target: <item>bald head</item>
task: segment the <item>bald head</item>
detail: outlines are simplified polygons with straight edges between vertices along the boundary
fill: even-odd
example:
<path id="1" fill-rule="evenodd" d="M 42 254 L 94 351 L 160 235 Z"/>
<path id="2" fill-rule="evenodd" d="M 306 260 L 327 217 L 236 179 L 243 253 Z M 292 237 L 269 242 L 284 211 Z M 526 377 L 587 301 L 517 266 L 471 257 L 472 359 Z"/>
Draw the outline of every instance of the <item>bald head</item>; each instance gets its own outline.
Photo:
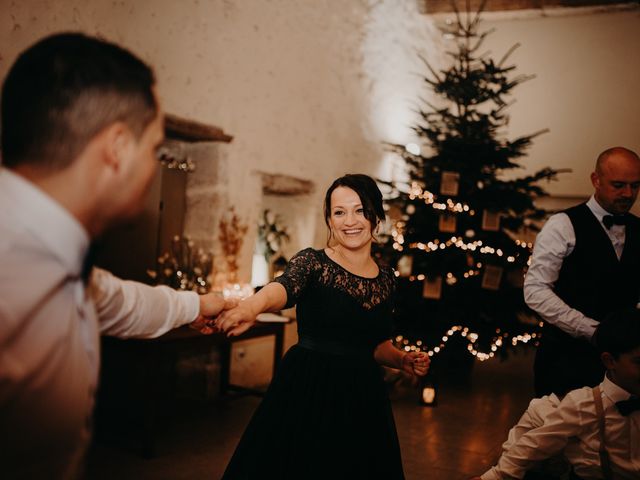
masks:
<path id="1" fill-rule="evenodd" d="M 623 147 L 613 147 L 604 151 L 599 155 L 597 159 L 595 168 L 596 172 L 600 172 L 609 159 L 613 159 L 613 161 L 625 158 L 632 162 L 640 162 L 639 156 L 633 151 Z"/>
<path id="2" fill-rule="evenodd" d="M 602 152 L 597 158 L 595 170 L 591 175 L 592 183 L 595 189 L 595 198 L 602 207 L 610 213 L 616 215 L 627 213 L 633 205 L 637 197 L 640 186 L 640 158 L 635 152 L 623 147 L 613 147 Z"/>

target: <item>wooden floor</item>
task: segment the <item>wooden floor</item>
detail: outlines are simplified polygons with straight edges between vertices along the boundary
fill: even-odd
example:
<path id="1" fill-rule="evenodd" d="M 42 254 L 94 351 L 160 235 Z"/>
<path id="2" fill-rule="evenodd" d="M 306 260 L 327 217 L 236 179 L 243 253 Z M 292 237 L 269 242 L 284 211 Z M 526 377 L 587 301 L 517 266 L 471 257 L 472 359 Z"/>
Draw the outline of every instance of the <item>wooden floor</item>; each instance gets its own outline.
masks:
<path id="1" fill-rule="evenodd" d="M 519 352 L 503 362 L 495 360 L 475 364 L 471 377 L 465 381 L 455 377 L 441 379 L 437 407 L 425 407 L 418 404 L 415 390 L 401 384 L 392 390 L 391 395 L 402 451 L 406 480 L 452 480 L 465 479 L 484 472 L 496 459 L 508 431 L 521 415 L 532 396 L 532 374 L 533 352 Z M 142 458 L 136 450 L 135 435 L 124 434 L 103 437 L 90 451 L 87 478 L 92 479 L 144 480 L 148 479 L 187 480 L 220 478 L 242 432 L 259 401 L 258 397 L 244 396 L 221 400 L 207 404 L 195 402 L 181 403 L 161 425 L 157 437 L 157 457 L 150 459 Z"/>

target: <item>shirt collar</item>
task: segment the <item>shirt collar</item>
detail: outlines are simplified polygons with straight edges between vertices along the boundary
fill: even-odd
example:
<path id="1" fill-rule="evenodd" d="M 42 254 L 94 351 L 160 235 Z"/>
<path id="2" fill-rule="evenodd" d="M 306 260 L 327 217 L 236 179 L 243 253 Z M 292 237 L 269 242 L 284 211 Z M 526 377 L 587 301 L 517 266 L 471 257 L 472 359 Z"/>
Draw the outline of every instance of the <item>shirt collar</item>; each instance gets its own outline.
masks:
<path id="1" fill-rule="evenodd" d="M 614 403 L 620 401 L 629 399 L 632 395 L 630 393 L 610 380 L 605 373 L 605 377 L 601 385 L 601 389 L 610 400 Z"/>
<path id="2" fill-rule="evenodd" d="M 90 241 L 88 233 L 76 218 L 60 204 L 30 181 L 6 168 L 0 167 L 0 197 L 4 197 L 9 203 L 5 208 L 9 207 L 18 209 L 19 213 L 16 217 L 17 221 L 51 251 L 73 276 L 81 273 L 82 266 Z"/>
<path id="3" fill-rule="evenodd" d="M 604 209 L 596 200 L 593 194 L 587 202 L 588 207 L 596 217 L 600 223 L 602 220 L 605 215 L 611 215 L 611 213 Z"/>

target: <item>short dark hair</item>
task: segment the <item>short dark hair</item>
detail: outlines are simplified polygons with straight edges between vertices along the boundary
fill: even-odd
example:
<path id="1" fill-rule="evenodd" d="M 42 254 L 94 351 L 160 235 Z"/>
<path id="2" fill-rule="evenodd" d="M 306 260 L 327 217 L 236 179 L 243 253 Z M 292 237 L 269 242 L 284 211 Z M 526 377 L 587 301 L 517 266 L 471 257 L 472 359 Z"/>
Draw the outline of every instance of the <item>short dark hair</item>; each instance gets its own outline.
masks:
<path id="1" fill-rule="evenodd" d="M 109 42 L 77 33 L 61 33 L 44 38 L 23 52 L 11 67 L 2 87 L 1 128 L 3 164 L 9 167 L 27 164 L 51 170 L 59 170 L 69 165 L 82 151 L 93 137 L 110 124 L 122 120 L 138 138 L 159 112 L 153 89 L 155 79 L 151 68 L 127 50 Z"/>
<path id="2" fill-rule="evenodd" d="M 607 316 L 597 327 L 594 338 L 595 344 L 600 353 L 607 352 L 617 358 L 620 354 L 627 353 L 640 347 L 640 311 L 636 308 L 631 308 L 614 312 Z"/>
<path id="3" fill-rule="evenodd" d="M 336 188 L 341 187 L 346 187 L 355 191 L 358 195 L 362 203 L 365 217 L 371 224 L 373 230 L 379 221 L 384 221 L 385 217 L 382 194 L 375 181 L 369 176 L 362 174 L 347 174 L 335 180 L 326 192 L 324 204 L 324 212 L 325 222 L 329 227 L 329 220 L 331 213 L 331 195 Z"/>

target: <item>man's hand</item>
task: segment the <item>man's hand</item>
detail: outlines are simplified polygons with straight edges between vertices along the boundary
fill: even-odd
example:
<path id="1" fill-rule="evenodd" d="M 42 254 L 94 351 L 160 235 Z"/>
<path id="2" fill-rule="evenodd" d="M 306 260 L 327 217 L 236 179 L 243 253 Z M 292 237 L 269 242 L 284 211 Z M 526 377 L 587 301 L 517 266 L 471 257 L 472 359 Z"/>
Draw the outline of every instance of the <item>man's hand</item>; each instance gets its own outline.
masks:
<path id="1" fill-rule="evenodd" d="M 216 333 L 218 329 L 215 324 L 215 319 L 222 311 L 230 309 L 236 306 L 238 302 L 237 300 L 233 299 L 226 300 L 217 294 L 213 293 L 209 293 L 200 296 L 200 314 L 190 325 L 190 327 L 199 331 L 203 334 L 209 334 Z"/>

